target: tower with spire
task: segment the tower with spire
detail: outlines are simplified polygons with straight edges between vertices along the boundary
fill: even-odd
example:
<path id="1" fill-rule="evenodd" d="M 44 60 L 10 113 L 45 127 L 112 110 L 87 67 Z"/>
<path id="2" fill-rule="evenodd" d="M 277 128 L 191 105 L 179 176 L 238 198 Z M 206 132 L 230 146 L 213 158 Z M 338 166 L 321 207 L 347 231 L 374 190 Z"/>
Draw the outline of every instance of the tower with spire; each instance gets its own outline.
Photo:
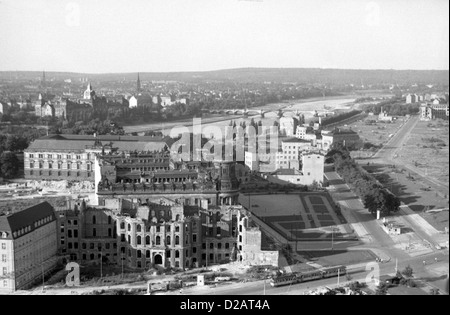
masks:
<path id="1" fill-rule="evenodd" d="M 137 83 L 137 91 L 138 93 L 141 92 L 141 86 L 140 75 L 138 72 Z"/>
<path id="2" fill-rule="evenodd" d="M 44 88 L 46 87 L 46 77 L 45 72 L 44 70 L 42 75 L 41 82 L 41 87 Z"/>

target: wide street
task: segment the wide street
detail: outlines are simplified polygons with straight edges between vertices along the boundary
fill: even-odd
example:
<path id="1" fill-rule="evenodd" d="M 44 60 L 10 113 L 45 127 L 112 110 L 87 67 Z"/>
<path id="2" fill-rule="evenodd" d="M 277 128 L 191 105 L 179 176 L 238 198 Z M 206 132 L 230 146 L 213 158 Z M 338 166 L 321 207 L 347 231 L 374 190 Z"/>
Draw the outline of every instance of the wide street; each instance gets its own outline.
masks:
<path id="1" fill-rule="evenodd" d="M 246 283 L 223 284 L 216 286 L 195 287 L 184 289 L 181 293 L 178 291 L 156 293 L 159 294 L 182 295 L 262 295 L 302 295 L 307 291 L 326 286 L 331 287 L 337 286 L 338 282 L 338 277 L 279 287 L 270 287 L 269 280 Z M 414 269 L 414 278 L 427 280 L 431 277 L 435 282 L 439 277 L 439 281 L 444 279 L 446 275 L 430 272 L 429 268 L 437 267 L 448 266 L 448 253 L 438 253 L 407 259 L 397 264 L 395 260 L 387 263 L 378 264 L 380 276 L 387 275 L 395 275 L 396 265 L 401 272 L 408 264 Z M 350 281 L 345 275 L 339 278 L 339 283 L 343 284 L 356 281 L 362 282 L 371 281 L 373 264 L 365 270 L 367 265 L 361 265 L 349 266 Z M 444 282 L 442 281 L 437 284 L 432 283 L 431 285 L 427 282 L 426 286 L 439 288 L 444 293 Z M 423 261 L 426 261 L 427 265 L 423 266 Z M 375 288 L 374 283 L 370 287 Z M 438 263 L 434 262 L 437 257 Z"/>

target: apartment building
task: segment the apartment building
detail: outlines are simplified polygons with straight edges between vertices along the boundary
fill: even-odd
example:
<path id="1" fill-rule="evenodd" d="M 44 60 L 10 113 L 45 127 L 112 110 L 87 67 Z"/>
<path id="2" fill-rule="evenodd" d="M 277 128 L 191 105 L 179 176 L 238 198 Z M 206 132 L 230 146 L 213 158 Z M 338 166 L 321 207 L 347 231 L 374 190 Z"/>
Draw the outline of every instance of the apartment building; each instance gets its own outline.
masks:
<path id="1" fill-rule="evenodd" d="M 427 103 L 421 105 L 420 114 L 420 119 L 423 120 L 428 120 L 441 119 L 448 120 L 449 118 L 449 105 L 447 104 L 439 104 Z"/>
<path id="2" fill-rule="evenodd" d="M 299 170 L 301 157 L 303 153 L 308 152 L 315 149 L 311 141 L 303 139 L 292 138 L 287 140 L 282 141 L 281 151 L 277 153 L 276 158 L 276 169 L 295 169 Z"/>
<path id="3" fill-rule="evenodd" d="M 54 209 L 49 203 L 45 202 L 35 206 L 13 214 L 0 216 L 0 293 L 7 293 L 22 289 L 28 289 L 38 282 L 42 280 L 43 275 L 47 274 L 55 268 L 58 260 L 57 225 L 57 221 Z"/>

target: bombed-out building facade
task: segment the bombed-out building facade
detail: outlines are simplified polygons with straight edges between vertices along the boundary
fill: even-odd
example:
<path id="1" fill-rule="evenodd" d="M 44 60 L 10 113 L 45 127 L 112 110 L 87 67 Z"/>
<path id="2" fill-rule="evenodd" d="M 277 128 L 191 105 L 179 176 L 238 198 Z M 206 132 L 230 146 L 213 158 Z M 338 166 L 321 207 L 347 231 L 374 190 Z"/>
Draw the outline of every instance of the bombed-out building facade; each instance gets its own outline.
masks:
<path id="1" fill-rule="evenodd" d="M 152 268 L 170 268 L 179 269 L 194 268 L 237 261 L 246 264 L 278 264 L 278 250 L 263 250 L 261 246 L 261 232 L 255 225 L 251 228 L 251 215 L 241 206 L 221 206 L 209 205 L 207 199 L 202 199 L 200 206 L 189 206 L 164 197 L 151 197 L 144 201 L 128 199 L 106 199 L 103 206 L 89 207 L 84 201 L 72 203 L 69 210 L 59 210 L 59 236 L 61 253 L 74 261 L 86 264 L 98 264 L 103 263 L 123 265 L 125 267 L 140 270 L 148 270 Z M 249 245 L 247 239 L 260 240 Z"/>

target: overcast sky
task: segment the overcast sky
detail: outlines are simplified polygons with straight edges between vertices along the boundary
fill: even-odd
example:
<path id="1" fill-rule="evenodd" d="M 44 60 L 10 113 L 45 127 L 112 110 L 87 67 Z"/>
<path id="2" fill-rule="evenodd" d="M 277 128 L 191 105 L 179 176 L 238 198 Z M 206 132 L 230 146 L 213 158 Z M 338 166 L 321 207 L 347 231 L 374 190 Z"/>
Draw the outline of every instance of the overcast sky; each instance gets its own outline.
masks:
<path id="1" fill-rule="evenodd" d="M 449 69 L 449 0 L 380 0 L 376 1 L 352 0 L 165 0 L 0 0 L 0 71 L 20 70 L 85 72 L 90 73 L 121 72 L 200 71 L 246 67 L 281 67 L 375 69 Z"/>

